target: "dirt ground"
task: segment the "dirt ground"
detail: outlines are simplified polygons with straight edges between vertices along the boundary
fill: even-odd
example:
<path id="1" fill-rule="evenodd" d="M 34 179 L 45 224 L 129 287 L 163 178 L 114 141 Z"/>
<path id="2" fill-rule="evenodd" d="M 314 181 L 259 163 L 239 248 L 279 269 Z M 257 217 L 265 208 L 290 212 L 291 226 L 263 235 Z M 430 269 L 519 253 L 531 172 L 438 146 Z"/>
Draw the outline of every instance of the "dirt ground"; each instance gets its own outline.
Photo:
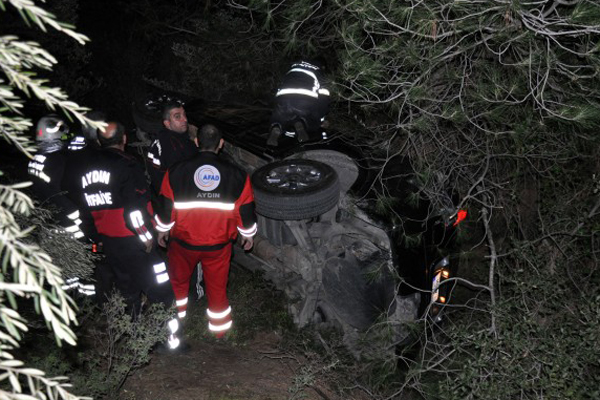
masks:
<path id="1" fill-rule="evenodd" d="M 332 400 L 351 399 L 367 399 L 360 393 L 356 393 L 356 397 L 345 394 L 342 398 L 316 377 L 309 377 L 303 368 L 304 360 L 293 355 L 283 353 L 278 349 L 279 337 L 275 334 L 261 335 L 242 347 L 225 342 L 206 342 L 198 341 L 190 342 L 191 347 L 188 353 L 179 355 L 155 354 L 149 365 L 137 371 L 129 378 L 121 391 L 120 398 L 126 400 L 235 400 L 240 399 L 263 400 L 296 399 L 328 399 Z M 305 378 L 314 379 L 314 383 L 311 387 L 303 384 Z"/>

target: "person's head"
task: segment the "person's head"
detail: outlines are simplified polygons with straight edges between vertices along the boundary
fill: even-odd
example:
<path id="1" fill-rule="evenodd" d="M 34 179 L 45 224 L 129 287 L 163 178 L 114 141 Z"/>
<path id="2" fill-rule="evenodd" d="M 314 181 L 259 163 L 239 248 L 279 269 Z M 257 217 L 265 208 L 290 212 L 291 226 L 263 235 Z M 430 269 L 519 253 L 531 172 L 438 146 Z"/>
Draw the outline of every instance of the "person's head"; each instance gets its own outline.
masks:
<path id="1" fill-rule="evenodd" d="M 121 123 L 112 121 L 107 123 L 107 125 L 104 130 L 98 130 L 98 140 L 102 148 L 116 148 L 124 150 L 126 142 L 125 128 Z"/>
<path id="2" fill-rule="evenodd" d="M 216 153 L 220 150 L 224 142 L 220 130 L 216 126 L 209 124 L 203 126 L 198 130 L 197 137 L 198 142 L 197 144 L 201 152 L 202 151 L 211 151 Z"/>
<path id="3" fill-rule="evenodd" d="M 63 119 L 54 114 L 50 114 L 41 118 L 38 122 L 36 128 L 36 141 L 41 143 L 63 141 L 69 139 L 69 128 Z"/>
<path id="4" fill-rule="evenodd" d="M 175 132 L 180 133 L 186 133 L 188 129 L 188 123 L 186 114 L 184 109 L 181 103 L 175 102 L 168 102 L 163 105 L 162 112 L 163 125 L 168 129 Z"/>

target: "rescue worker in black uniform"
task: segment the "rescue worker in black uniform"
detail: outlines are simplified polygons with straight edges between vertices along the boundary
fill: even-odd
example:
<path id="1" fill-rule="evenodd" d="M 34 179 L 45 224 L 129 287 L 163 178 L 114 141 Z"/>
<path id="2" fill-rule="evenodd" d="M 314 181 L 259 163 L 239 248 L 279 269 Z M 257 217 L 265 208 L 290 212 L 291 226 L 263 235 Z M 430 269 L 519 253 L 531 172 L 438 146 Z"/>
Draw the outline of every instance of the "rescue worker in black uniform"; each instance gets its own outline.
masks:
<path id="1" fill-rule="evenodd" d="M 86 208 L 83 203 L 79 192 L 81 171 L 88 164 L 92 163 L 100 149 L 96 128 L 86 125 L 81 127 L 81 132 L 71 139 L 67 147 L 67 159 L 62 187 L 66 190 L 67 195 L 82 211 Z M 106 117 L 104 113 L 97 111 L 92 111 L 85 116 L 97 122 L 102 122 L 106 121 Z M 96 241 L 95 235 L 85 232 L 91 240 Z"/>
<path id="2" fill-rule="evenodd" d="M 194 156 L 198 150 L 194 142 L 190 139 L 189 130 L 196 128 L 188 124 L 187 118 L 184 107 L 181 103 L 171 101 L 164 104 L 162 111 L 162 115 L 163 127 L 157 134 L 147 154 L 147 158 L 148 172 L 150 176 L 153 199 L 157 198 L 159 193 L 163 178 L 168 168 L 177 162 L 188 159 Z"/>
<path id="3" fill-rule="evenodd" d="M 329 90 L 323 87 L 321 67 L 308 62 L 302 61 L 293 64 L 285 76 L 281 85 L 276 94 L 275 104 L 271 118 L 270 134 L 267 142 L 268 146 L 277 146 L 280 135 L 284 132 L 286 136 L 296 137 L 299 142 L 327 138 L 321 129 L 329 109 L 330 95 Z"/>
<path id="4" fill-rule="evenodd" d="M 65 178 L 68 167 L 69 154 L 66 148 L 70 134 L 68 125 L 56 115 L 52 114 L 40 119 L 36 127 L 35 139 L 38 147 L 38 152 L 28 164 L 28 174 L 32 181 L 32 188 L 33 194 L 42 204 L 51 203 L 57 210 L 56 215 L 58 224 L 75 239 L 84 240 L 84 236 L 94 236 L 95 230 L 92 224 L 86 224 L 78 204 L 69 196 L 65 184 Z M 93 296 L 95 292 L 94 285 L 88 282 L 82 282 L 78 276 L 67 276 L 62 290 L 73 290 L 85 296 Z"/>
<path id="5" fill-rule="evenodd" d="M 43 204 L 47 202 L 55 206 L 58 210 L 58 223 L 64 227 L 65 231 L 71 234 L 77 239 L 84 237 L 81 227 L 82 222 L 78 208 L 75 203 L 68 198 L 62 186 L 68 155 L 66 151 L 67 141 L 69 137 L 69 127 L 63 120 L 56 115 L 49 115 L 40 119 L 36 127 L 35 141 L 39 150 L 28 165 L 28 174 L 32 181 L 32 190 L 35 197 Z"/>
<path id="6" fill-rule="evenodd" d="M 87 165 L 84 171 L 79 177 L 81 198 L 89 210 L 103 246 L 105 257 L 105 264 L 110 267 L 115 277 L 116 287 L 125 298 L 128 308 L 134 315 L 140 312 L 141 304 L 141 294 L 145 293 L 150 303 L 161 302 L 167 307 L 172 307 L 174 298 L 165 263 L 154 249 L 154 238 L 152 234 L 150 196 L 149 190 L 142 167 L 137 163 L 134 157 L 125 153 L 126 135 L 122 124 L 115 122 L 108 122 L 106 129 L 98 132 L 98 138 L 101 148 L 93 162 Z M 174 316 L 168 323 L 170 331 L 168 343 L 170 349 L 176 349 L 181 345 L 177 333 L 179 326 L 178 320 Z"/>
<path id="7" fill-rule="evenodd" d="M 96 253 L 102 253 L 101 241 L 94 226 L 93 219 L 89 213 L 88 207 L 83 201 L 80 191 L 81 183 L 81 176 L 88 165 L 93 164 L 100 151 L 97 130 L 94 126 L 82 125 L 79 132 L 70 141 L 67 148 L 67 159 L 63 183 L 63 187 L 66 191 L 67 196 L 77 205 L 84 216 L 82 219 L 86 227 L 85 231 L 88 242 L 92 243 L 92 251 Z M 115 278 L 109 266 L 101 258 L 96 264 L 94 271 L 94 283 L 88 282 L 80 282 L 81 285 L 91 286 L 95 287 L 96 296 L 95 301 L 101 305 L 105 303 L 111 292 L 115 282 Z M 87 113 L 86 117 L 96 122 L 106 122 L 106 113 L 96 110 Z M 91 225 L 92 229 L 87 228 Z"/>

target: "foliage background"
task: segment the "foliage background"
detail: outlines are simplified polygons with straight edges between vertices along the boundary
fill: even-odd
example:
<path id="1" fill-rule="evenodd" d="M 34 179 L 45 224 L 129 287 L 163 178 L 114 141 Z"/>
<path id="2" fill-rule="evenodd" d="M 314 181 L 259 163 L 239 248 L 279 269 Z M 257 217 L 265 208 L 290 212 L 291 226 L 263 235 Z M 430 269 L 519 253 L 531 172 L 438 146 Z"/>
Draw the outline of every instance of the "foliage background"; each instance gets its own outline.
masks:
<path id="1" fill-rule="evenodd" d="M 448 324 L 440 328 L 425 321 L 420 325 L 422 347 L 418 358 L 398 357 L 409 365 L 405 375 L 399 375 L 394 360 L 387 364 L 391 368 L 370 370 L 380 376 L 367 380 L 384 398 L 417 393 L 426 398 L 598 398 L 598 388 L 599 281 L 597 259 L 600 197 L 598 151 L 600 116 L 600 10 L 597 2 L 583 0 L 542 2 L 433 0 L 428 2 L 380 0 L 202 2 L 145 0 L 136 2 L 110 1 L 122 13 L 102 14 L 98 2 L 83 2 L 79 18 L 83 32 L 95 32 L 100 39 L 92 50 L 89 89 L 77 92 L 93 106 L 106 107 L 130 124 L 129 105 L 152 83 L 167 89 L 224 101 L 269 102 L 278 80 L 290 60 L 301 54 L 325 56 L 337 99 L 331 119 L 335 127 L 356 135 L 377 159 L 393 162 L 395 156 L 409 156 L 421 180 L 423 196 L 434 201 L 434 207 L 468 208 L 470 212 L 462 265 Z M 447 195 L 452 191 L 459 194 L 458 203 Z"/>
<path id="2" fill-rule="evenodd" d="M 35 227 L 28 218 L 35 209 L 32 200 L 21 191 L 29 184 L 15 183 L 4 179 L 0 185 L 0 254 L 2 273 L 0 277 L 0 370 L 1 394 L 3 398 L 12 399 L 48 398 L 77 399 L 69 390 L 69 385 L 65 377 L 46 377 L 43 371 L 28 367 L 17 357 L 19 345 L 28 329 L 28 309 L 40 314 L 58 346 L 63 344 L 76 345 L 76 338 L 71 326 L 77 322 L 75 302 L 61 289 L 64 282 L 61 269 L 41 248 L 31 233 Z M 60 109 L 83 123 L 87 120 L 82 114 L 85 109 L 68 100 L 66 93 L 59 88 L 47 86 L 48 81 L 37 76 L 35 71 L 51 71 L 56 59 L 36 42 L 23 40 L 14 34 L 1 33 L 0 40 L 0 134 L 3 140 L 14 146 L 24 154 L 30 156 L 33 148 L 27 134 L 32 124 L 30 119 L 23 115 L 24 98 L 33 97 L 44 103 L 50 109 Z M 51 29 L 60 33 L 81 44 L 85 43 L 86 37 L 73 31 L 71 26 L 57 21 L 53 15 L 29 2 L 0 0 L 0 12 L 18 13 L 22 23 L 44 31 Z M 86 264 L 85 257 L 77 258 L 74 263 Z M 19 311 L 19 305 L 25 309 Z"/>
<path id="3" fill-rule="evenodd" d="M 338 1 L 250 2 L 246 9 L 270 34 L 295 46 L 313 48 L 334 58 L 338 100 L 362 118 L 370 133 L 381 142 L 383 151 L 374 154 L 392 162 L 395 155 L 408 155 L 422 180 L 423 195 L 434 201 L 434 208 L 449 205 L 448 191 L 459 192 L 459 203 L 452 206 L 469 208 L 471 237 L 469 263 L 463 262 L 450 323 L 440 330 L 423 321 L 421 354 L 393 395 L 413 391 L 427 398 L 597 398 L 598 351 L 598 198 L 598 130 L 600 114 L 600 6 L 590 1 L 528 3 L 519 1 L 466 2 L 462 1 Z"/>

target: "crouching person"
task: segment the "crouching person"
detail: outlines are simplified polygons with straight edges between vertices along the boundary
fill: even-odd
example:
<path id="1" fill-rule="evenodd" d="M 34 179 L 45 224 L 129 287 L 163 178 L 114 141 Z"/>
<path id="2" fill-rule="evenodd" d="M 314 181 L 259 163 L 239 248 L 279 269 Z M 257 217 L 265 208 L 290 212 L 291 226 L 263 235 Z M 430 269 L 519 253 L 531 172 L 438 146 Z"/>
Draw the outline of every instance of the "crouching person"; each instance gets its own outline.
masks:
<path id="1" fill-rule="evenodd" d="M 276 94 L 274 107 L 271 117 L 271 123 L 270 134 L 267 142 L 267 146 L 277 146 L 282 133 L 290 137 L 296 137 L 299 142 L 313 141 L 327 138 L 326 133 L 321 129 L 327 125 L 325 118 L 329 111 L 330 95 L 329 90 L 323 86 L 322 66 L 316 62 L 310 63 L 305 61 L 301 61 L 293 64 L 284 77 L 281 85 Z"/>
<path id="2" fill-rule="evenodd" d="M 82 169 L 79 177 L 82 202 L 89 211 L 102 245 L 105 256 L 103 268 L 110 269 L 106 272 L 114 277 L 115 286 L 125 299 L 129 313 L 136 316 L 141 310 L 141 296 L 143 292 L 150 303 L 162 302 L 167 308 L 172 307 L 174 298 L 165 263 L 160 257 L 153 246 L 154 238 L 152 234 L 150 196 L 143 170 L 133 157 L 125 153 L 126 136 L 124 126 L 116 122 L 109 122 L 104 130 L 98 131 L 98 139 L 101 149 L 93 160 Z M 170 331 L 168 346 L 172 350 L 184 348 L 179 337 L 179 324 L 174 315 L 168 323 Z"/>
<path id="3" fill-rule="evenodd" d="M 168 169 L 162 182 L 159 202 L 162 206 L 156 218 L 159 244 L 168 247 L 169 270 L 179 317 L 184 318 L 187 312 L 189 285 L 194 268 L 199 261 L 202 267 L 208 303 L 209 330 L 218 338 L 223 337 L 232 324 L 231 308 L 228 301 L 226 290 L 233 242 L 241 235 L 241 246 L 248 251 L 253 245 L 253 237 L 257 231 L 253 194 L 248 173 L 217 155 L 224 143 L 219 130 L 214 125 L 204 125 L 198 132 L 199 152 L 192 158 L 174 165 Z"/>

